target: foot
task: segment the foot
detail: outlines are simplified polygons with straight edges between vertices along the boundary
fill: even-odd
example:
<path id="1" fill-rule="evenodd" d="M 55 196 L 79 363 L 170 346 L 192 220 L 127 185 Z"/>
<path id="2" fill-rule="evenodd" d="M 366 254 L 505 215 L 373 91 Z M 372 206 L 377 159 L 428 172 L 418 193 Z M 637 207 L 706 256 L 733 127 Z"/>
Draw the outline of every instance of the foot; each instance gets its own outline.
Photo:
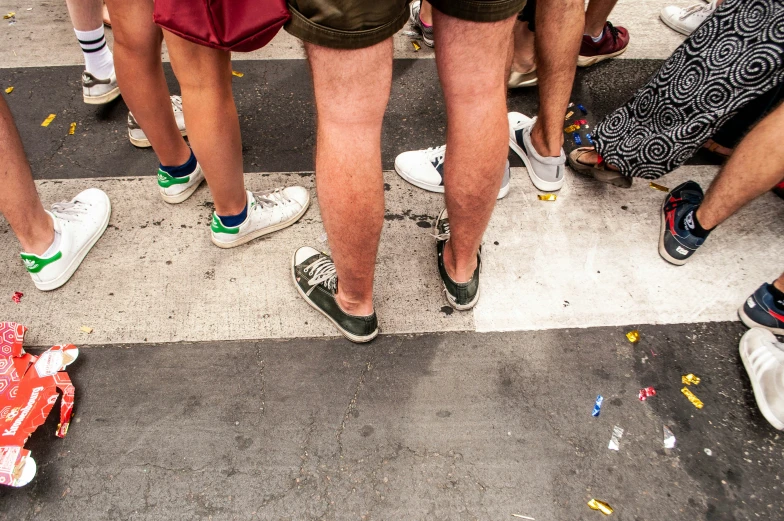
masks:
<path id="1" fill-rule="evenodd" d="M 160 168 L 158 169 L 157 180 L 160 194 L 164 202 L 171 204 L 178 204 L 185 201 L 194 193 L 205 178 L 201 166 L 197 163 L 193 173 L 183 176 L 174 177 Z"/>
<path id="2" fill-rule="evenodd" d="M 398 155 L 395 160 L 395 170 L 406 181 L 418 187 L 431 192 L 444 193 L 444 185 L 443 170 L 446 144 L 439 147 L 405 152 Z M 501 188 L 497 197 L 498 200 L 508 195 L 510 187 L 510 168 L 507 160 Z"/>
<path id="3" fill-rule="evenodd" d="M 706 240 L 691 233 L 694 227 L 693 214 L 698 209 L 704 198 L 703 192 L 700 186 L 692 181 L 688 181 L 672 190 L 663 203 L 661 214 L 661 225 L 659 247 L 659 254 L 667 261 L 676 265 L 683 265 Z"/>
<path id="4" fill-rule="evenodd" d="M 509 127 L 509 138 L 510 148 L 518 155 L 525 165 L 531 180 L 535 187 L 542 191 L 559 191 L 564 184 L 566 156 L 562 148 L 558 157 L 549 157 L 541 156 L 536 150 L 531 142 L 531 134 L 536 118 L 530 118 L 520 113 L 510 111 L 508 115 Z"/>
<path id="5" fill-rule="evenodd" d="M 438 269 L 444 288 L 446 299 L 450 306 L 458 310 L 469 310 L 475 306 L 479 298 L 479 276 L 481 269 L 481 248 L 477 258 L 477 266 L 468 282 L 455 282 L 447 272 L 444 256 L 446 245 L 450 237 L 450 230 L 447 210 L 443 209 L 435 224 L 436 232 L 436 245 Z"/>
<path id="6" fill-rule="evenodd" d="M 109 78 L 103 79 L 97 78 L 89 72 L 84 71 L 82 77 L 84 103 L 96 105 L 109 103 L 118 97 L 120 93 L 115 73 L 113 71 Z"/>
<path id="7" fill-rule="evenodd" d="M 308 304 L 329 319 L 342 335 L 351 341 L 357 343 L 371 342 L 378 334 L 378 326 L 375 312 L 366 316 L 355 316 L 344 312 L 336 299 L 338 282 L 336 269 L 332 260 L 329 256 L 310 247 L 302 247 L 295 251 L 292 262 L 292 276 L 295 286 L 302 297 Z"/>
<path id="8" fill-rule="evenodd" d="M 744 334 L 741 339 L 739 348 L 741 359 L 750 379 L 755 399 L 760 411 L 769 423 L 779 430 L 784 430 L 784 347 L 770 331 L 758 328 L 753 328 Z"/>
<path id="9" fill-rule="evenodd" d="M 756 290 L 745 302 L 738 310 L 739 317 L 744 324 L 750 328 L 763 328 L 777 335 L 784 335 L 784 310 L 776 300 L 770 289 L 772 285 L 765 283 Z"/>
<path id="10" fill-rule="evenodd" d="M 568 155 L 568 162 L 571 168 L 576 172 L 585 175 L 590 176 L 599 181 L 623 188 L 631 188 L 633 179 L 622 174 L 615 168 L 605 163 L 598 165 L 598 155 L 594 147 L 582 147 L 574 150 Z"/>
<path id="11" fill-rule="evenodd" d="M 608 59 L 616 57 L 623 53 L 627 49 L 629 42 L 629 36 L 628 32 L 625 28 L 612 26 L 611 22 L 607 21 L 604 26 L 602 32 L 602 37 L 598 42 L 594 42 L 590 35 L 583 35 L 583 37 L 578 59 L 577 65 L 581 67 L 587 67 Z"/>
<path id="12" fill-rule="evenodd" d="M 103 234 L 108 224 L 111 213 L 111 204 L 107 195 L 99 189 L 92 188 L 82 192 L 68 202 L 54 203 L 49 213 L 52 218 L 55 234 L 54 242 L 48 251 L 40 255 L 22 252 L 21 257 L 37 288 L 43 291 L 49 291 L 59 288 L 69 280 L 93 246 Z"/>
<path id="13" fill-rule="evenodd" d="M 534 68 L 526 72 L 518 72 L 514 70 L 510 71 L 510 75 L 508 79 L 508 88 L 512 89 L 515 88 L 519 88 L 536 86 L 538 83 L 538 78 L 536 68 Z"/>
<path id="14" fill-rule="evenodd" d="M 682 8 L 677 6 L 670 6 L 664 7 L 660 13 L 661 20 L 668 26 L 678 32 L 688 36 L 693 32 L 713 14 L 717 7 L 717 0 L 713 0 L 708 4 L 696 4 L 686 8 Z"/>
<path id="15" fill-rule="evenodd" d="M 137 122 L 133 115 L 129 110 L 128 117 L 128 132 L 130 141 L 134 146 L 142 148 L 152 147 L 144 132 Z M 179 130 L 182 136 L 186 136 L 187 134 L 182 107 L 182 97 L 177 95 L 170 96 L 173 113 Z"/>
<path id="16" fill-rule="evenodd" d="M 253 193 L 247 190 L 247 217 L 244 222 L 237 226 L 231 227 L 224 226 L 217 214 L 213 213 L 211 228 L 211 237 L 214 244 L 221 248 L 232 248 L 246 243 L 254 239 L 290 226 L 299 220 L 305 214 L 310 202 L 309 190 L 299 186 L 293 186 L 267 192 Z"/>
<path id="17" fill-rule="evenodd" d="M 432 24 L 430 27 L 425 26 L 420 17 L 421 0 L 416 0 L 410 4 L 410 14 L 409 23 L 411 27 L 421 34 L 425 45 L 432 48 L 434 47 L 434 37 Z"/>

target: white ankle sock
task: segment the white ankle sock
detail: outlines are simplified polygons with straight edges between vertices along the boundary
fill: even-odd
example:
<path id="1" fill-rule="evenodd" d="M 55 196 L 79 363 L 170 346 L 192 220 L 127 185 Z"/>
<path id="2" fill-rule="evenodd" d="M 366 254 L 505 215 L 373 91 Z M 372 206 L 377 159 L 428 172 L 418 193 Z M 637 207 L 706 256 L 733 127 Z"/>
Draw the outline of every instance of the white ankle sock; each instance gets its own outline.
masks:
<path id="1" fill-rule="evenodd" d="M 598 36 L 595 37 L 588 34 L 591 38 L 594 43 L 597 43 L 602 40 L 602 39 L 604 35 L 604 27 L 602 31 Z"/>
<path id="2" fill-rule="evenodd" d="M 82 31 L 74 30 L 83 52 L 85 60 L 85 69 L 99 79 L 105 79 L 109 78 L 114 70 L 113 57 L 111 52 L 106 42 L 103 24 L 99 28 L 89 31 Z"/>
<path id="3" fill-rule="evenodd" d="M 48 258 L 54 255 L 58 252 L 60 245 L 61 239 L 61 235 L 59 232 L 55 231 L 53 243 L 49 247 L 46 252 L 39 256 L 41 258 Z"/>

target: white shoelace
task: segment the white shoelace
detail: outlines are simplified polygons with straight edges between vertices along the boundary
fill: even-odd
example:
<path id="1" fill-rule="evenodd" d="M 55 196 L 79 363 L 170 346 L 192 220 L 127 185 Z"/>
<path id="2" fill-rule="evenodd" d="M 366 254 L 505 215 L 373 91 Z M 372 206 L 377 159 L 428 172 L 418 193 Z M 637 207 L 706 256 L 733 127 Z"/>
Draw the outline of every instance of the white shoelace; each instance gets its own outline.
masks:
<path id="1" fill-rule="evenodd" d="M 447 146 L 443 145 L 438 147 L 431 147 L 425 150 L 425 154 L 429 162 L 434 163 L 432 162 L 437 161 L 436 166 L 444 162 L 445 152 L 446 147 Z"/>
<path id="2" fill-rule="evenodd" d="M 170 97 L 173 110 L 175 113 L 183 111 L 182 106 L 182 100 L 181 96 L 177 95 L 171 95 Z"/>
<path id="3" fill-rule="evenodd" d="M 323 284 L 327 289 L 334 292 L 337 287 L 337 274 L 335 266 L 329 257 L 322 257 L 303 269 L 304 273 L 312 276 L 308 283 L 312 287 L 305 295 L 309 295 L 319 284 Z"/>
<path id="4" fill-rule="evenodd" d="M 253 193 L 255 199 L 258 205 L 263 208 L 270 208 L 281 205 L 294 202 L 284 194 L 282 188 L 281 188 L 268 192 Z"/>
<path id="5" fill-rule="evenodd" d="M 702 4 L 696 4 L 684 9 L 684 11 L 679 20 L 684 20 L 689 17 L 693 15 L 704 11 L 706 16 L 711 14 L 716 8 L 716 0 L 712 0 L 708 5 Z"/>
<path id="6" fill-rule="evenodd" d="M 89 205 L 85 203 L 77 201 L 70 202 L 64 201 L 62 202 L 54 203 L 51 207 L 52 213 L 61 219 L 68 221 L 78 221 L 80 217 L 88 212 Z"/>
<path id="7" fill-rule="evenodd" d="M 435 234 L 430 234 L 434 237 L 439 241 L 445 241 L 449 239 L 451 235 L 450 232 L 450 228 L 449 223 L 448 221 L 443 224 L 443 232 Z"/>

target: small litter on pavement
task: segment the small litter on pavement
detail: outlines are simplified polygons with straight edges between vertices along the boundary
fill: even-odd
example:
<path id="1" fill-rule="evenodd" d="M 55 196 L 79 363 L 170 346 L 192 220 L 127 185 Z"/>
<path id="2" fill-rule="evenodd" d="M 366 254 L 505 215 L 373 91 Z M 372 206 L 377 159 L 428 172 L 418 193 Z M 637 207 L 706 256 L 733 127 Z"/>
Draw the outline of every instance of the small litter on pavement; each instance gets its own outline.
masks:
<path id="1" fill-rule="evenodd" d="M 707 448 L 705 448 L 704 451 L 706 455 L 711 456 L 712 456 L 712 452 L 711 449 Z"/>
<path id="2" fill-rule="evenodd" d="M 603 402 L 603 397 L 602 395 L 598 395 L 595 402 L 593 409 L 592 414 L 593 417 L 597 417 L 600 415 L 601 411 L 601 406 Z"/>
<path id="3" fill-rule="evenodd" d="M 670 428 L 666 424 L 663 427 L 663 444 L 666 449 L 670 449 L 674 448 L 676 443 L 676 439 L 674 434 Z"/>
<path id="4" fill-rule="evenodd" d="M 10 19 L 14 17 L 15 17 L 15 12 L 10 12 L 3 16 L 3 19 Z"/>
<path id="5" fill-rule="evenodd" d="M 72 122 L 70 125 L 70 126 L 68 134 L 70 135 L 74 135 L 77 126 L 76 122 Z"/>
<path id="6" fill-rule="evenodd" d="M 639 391 L 638 397 L 640 401 L 645 401 L 650 397 L 655 396 L 656 394 L 655 388 L 651 386 L 644 388 Z"/>
<path id="7" fill-rule="evenodd" d="M 686 386 L 680 390 L 689 400 L 696 408 L 701 409 L 703 408 L 703 404 Z"/>
<path id="8" fill-rule="evenodd" d="M 629 342 L 634 343 L 633 344 L 638 342 L 640 338 L 640 332 L 637 330 L 633 330 L 626 333 L 626 336 L 629 341 Z"/>
<path id="9" fill-rule="evenodd" d="M 535 521 L 535 518 L 518 514 L 512 514 L 512 516 L 518 518 L 527 520 L 531 521 Z"/>
<path id="10" fill-rule="evenodd" d="M 609 515 L 613 513 L 613 508 L 607 503 L 603 501 L 595 499 L 591 499 L 588 503 L 588 505 L 591 509 L 600 511 L 605 515 Z"/>
<path id="11" fill-rule="evenodd" d="M 542 201 L 556 201 L 557 197 L 555 194 L 538 194 L 538 199 Z"/>
<path id="12" fill-rule="evenodd" d="M 53 120 L 55 119 L 56 115 L 57 114 L 50 114 L 41 124 L 42 127 L 48 127 Z"/>
<path id="13" fill-rule="evenodd" d="M 649 182 L 650 187 L 663 192 L 668 192 L 671 190 L 670 189 L 662 185 L 653 182 Z"/>
<path id="14" fill-rule="evenodd" d="M 93 332 L 93 328 L 88 326 L 81 326 L 80 329 L 80 331 L 85 332 L 83 333 L 89 334 Z"/>
<path id="15" fill-rule="evenodd" d="M 232 75 L 236 77 L 241 78 L 244 76 L 244 73 L 237 71 L 232 70 Z"/>
<path id="16" fill-rule="evenodd" d="M 421 46 L 415 41 L 413 41 L 411 42 L 414 49 L 414 51 L 418 52 L 421 48 Z"/>
<path id="17" fill-rule="evenodd" d="M 614 426 L 612 436 L 610 441 L 608 445 L 608 449 L 618 451 L 620 450 L 620 441 L 625 430 L 617 426 Z"/>
<path id="18" fill-rule="evenodd" d="M 16 291 L 12 296 L 12 300 L 17 304 L 21 302 L 21 298 L 25 295 L 21 292 Z"/>
<path id="19" fill-rule="evenodd" d="M 701 382 L 700 378 L 693 374 L 682 375 L 682 383 L 686 385 L 697 385 Z"/>
<path id="20" fill-rule="evenodd" d="M 5 89 L 5 91 L 8 95 L 9 94 L 12 92 L 13 92 L 14 88 L 13 86 L 10 86 Z"/>

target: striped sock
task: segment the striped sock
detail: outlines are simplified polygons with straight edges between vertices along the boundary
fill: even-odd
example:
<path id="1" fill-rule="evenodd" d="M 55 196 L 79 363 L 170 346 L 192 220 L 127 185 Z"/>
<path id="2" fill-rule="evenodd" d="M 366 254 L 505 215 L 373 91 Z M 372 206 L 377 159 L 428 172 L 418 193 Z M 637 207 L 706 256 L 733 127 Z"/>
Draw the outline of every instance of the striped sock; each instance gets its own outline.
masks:
<path id="1" fill-rule="evenodd" d="M 98 29 L 87 31 L 82 31 L 74 30 L 83 52 L 85 60 L 85 69 L 94 76 L 99 79 L 108 79 L 114 71 L 113 56 L 106 42 L 103 24 Z"/>

